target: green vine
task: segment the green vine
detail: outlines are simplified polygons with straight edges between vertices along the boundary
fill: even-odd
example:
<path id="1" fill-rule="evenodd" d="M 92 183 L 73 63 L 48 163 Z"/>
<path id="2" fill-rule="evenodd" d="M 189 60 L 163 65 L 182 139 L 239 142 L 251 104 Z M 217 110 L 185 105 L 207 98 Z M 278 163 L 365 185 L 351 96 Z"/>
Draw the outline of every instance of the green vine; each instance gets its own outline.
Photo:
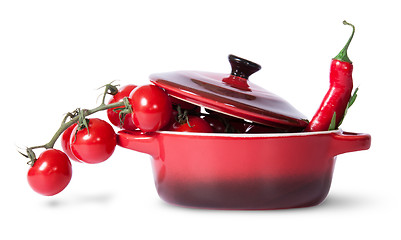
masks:
<path id="1" fill-rule="evenodd" d="M 25 149 L 26 153 L 18 152 L 25 157 L 30 159 L 28 162 L 32 167 L 36 160 L 36 156 L 33 150 L 42 148 L 47 149 L 53 148 L 56 142 L 61 135 L 64 131 L 75 123 L 78 123 L 80 130 L 85 128 L 89 131 L 87 122 L 86 117 L 100 111 L 102 111 L 113 108 L 119 108 L 124 114 L 128 114 L 132 112 L 132 109 L 127 97 L 124 98 L 123 101 L 110 104 L 105 104 L 106 95 L 108 94 L 115 95 L 118 91 L 117 85 L 112 85 L 111 83 L 103 86 L 105 89 L 103 94 L 102 101 L 100 105 L 92 109 L 82 109 L 78 108 L 75 110 L 66 114 L 62 121 L 61 125 L 51 139 L 46 144 L 29 147 Z"/>

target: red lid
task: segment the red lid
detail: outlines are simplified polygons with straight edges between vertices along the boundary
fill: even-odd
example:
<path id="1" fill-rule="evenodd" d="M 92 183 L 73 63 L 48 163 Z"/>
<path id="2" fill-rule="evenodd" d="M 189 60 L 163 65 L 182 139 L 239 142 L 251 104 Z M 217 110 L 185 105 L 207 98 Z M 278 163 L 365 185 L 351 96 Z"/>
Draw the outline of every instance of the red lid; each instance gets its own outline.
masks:
<path id="1" fill-rule="evenodd" d="M 219 112 L 239 118 L 278 128 L 295 130 L 304 128 L 308 123 L 305 116 L 298 111 L 286 101 L 274 94 L 267 91 L 248 80 L 248 76 L 261 69 L 260 65 L 239 57 L 233 55 L 229 55 L 229 59 L 232 69 L 231 74 L 227 74 L 195 71 L 181 71 L 153 74 L 150 76 L 150 80 L 156 85 L 165 89 L 170 96 Z"/>

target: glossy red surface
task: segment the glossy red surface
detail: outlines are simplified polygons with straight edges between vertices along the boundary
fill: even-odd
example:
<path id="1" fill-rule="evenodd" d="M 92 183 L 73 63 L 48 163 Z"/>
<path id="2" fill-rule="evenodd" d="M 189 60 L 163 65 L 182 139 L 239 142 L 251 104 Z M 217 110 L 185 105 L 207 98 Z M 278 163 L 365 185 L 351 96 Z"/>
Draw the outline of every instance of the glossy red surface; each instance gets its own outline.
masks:
<path id="1" fill-rule="evenodd" d="M 352 92 L 353 86 L 352 74 L 353 66 L 351 63 L 338 61 L 339 60 L 333 60 L 331 64 L 330 71 L 330 86 L 317 111 L 308 125 L 305 130 L 310 132 L 317 131 L 325 131 L 329 129 L 330 124 L 333 117 L 334 113 L 336 113 L 336 127 L 338 127 L 339 123 L 344 116 L 345 108 L 346 110 Z"/>
<path id="2" fill-rule="evenodd" d="M 119 108 L 117 106 L 116 108 L 112 108 L 107 110 L 107 115 L 110 122 L 115 126 L 124 129 L 130 130 L 134 130 L 137 128 L 133 122 L 132 118 L 128 116 L 124 118 L 124 121 L 122 125 L 121 124 L 119 113 L 122 111 L 120 110 L 115 110 Z M 110 104 L 123 101 L 124 96 L 125 97 L 129 97 L 131 92 L 138 86 L 134 85 L 130 84 L 131 85 L 126 85 L 120 88 L 118 93 L 113 96 L 109 101 L 108 104 Z"/>
<path id="3" fill-rule="evenodd" d="M 34 164 L 29 170 L 27 175 L 27 179 L 29 184 L 34 191 L 40 194 L 47 196 L 51 196 L 56 194 L 62 191 L 69 183 L 71 179 L 72 175 L 72 169 L 70 161 L 67 155 L 61 151 L 56 149 L 48 149 L 41 153 L 41 154 Z"/>
<path id="4" fill-rule="evenodd" d="M 161 129 L 167 125 L 170 121 L 172 114 L 172 105 L 169 96 L 160 88 L 151 84 L 138 87 L 130 93 L 129 100 L 132 107 L 132 115 L 133 123 L 141 130 L 145 132 L 153 132 Z"/>
<path id="5" fill-rule="evenodd" d="M 171 131 L 186 132 L 195 132 L 212 133 L 213 129 L 207 121 L 197 116 L 188 116 L 187 120 L 183 123 L 177 122 L 177 121 L 173 123 L 169 130 Z"/>
<path id="6" fill-rule="evenodd" d="M 71 148 L 70 141 L 71 134 L 73 130 L 77 124 L 75 123 L 72 125 L 63 132 L 61 139 L 61 145 L 64 152 L 69 158 L 70 159 L 78 162 L 82 162 L 77 158 L 76 158 L 72 152 Z"/>
<path id="7" fill-rule="evenodd" d="M 77 130 L 79 125 L 76 125 L 72 131 L 72 132 L 77 134 L 71 134 L 70 139 L 71 150 L 74 156 L 81 161 L 86 163 L 93 164 L 99 163 L 104 161 L 108 159 L 113 153 L 115 149 L 116 145 L 116 135 L 112 126 L 104 120 L 96 118 L 90 118 L 88 125 L 88 129 Z"/>
<path id="8" fill-rule="evenodd" d="M 180 72 L 174 72 L 158 74 L 154 74 L 150 76 L 151 82 L 158 86 L 163 88 L 172 96 L 191 103 L 223 113 L 266 125 L 285 129 L 297 127 L 302 130 L 307 124 L 306 117 L 299 112 L 285 100 L 272 93 L 267 92 L 263 89 L 248 81 L 250 91 L 234 88 L 224 82 L 223 79 L 230 77 L 230 75 L 204 72 L 178 71 Z"/>
<path id="9" fill-rule="evenodd" d="M 281 129 L 290 129 L 294 131 L 300 131 L 308 125 L 307 118 L 286 101 L 278 96 L 262 88 L 248 80 L 249 76 L 262 68 L 259 65 L 248 60 L 231 55 L 229 55 L 229 59 L 232 69 L 231 74 L 226 74 L 196 71 L 182 71 L 152 74 L 149 80 L 156 85 L 163 88 L 172 96 L 187 102 L 229 115 Z"/>
<path id="10" fill-rule="evenodd" d="M 273 209 L 303 207 L 315 205 L 323 201 L 329 191 L 335 162 L 335 156 L 342 153 L 368 149 L 370 145 L 370 135 L 366 134 L 344 133 L 340 131 L 290 134 L 224 134 L 157 132 L 146 134 L 136 131 L 120 131 L 117 138 L 118 145 L 130 149 L 151 155 L 156 187 L 160 197 L 170 203 L 185 206 L 201 208 L 226 209 Z"/>

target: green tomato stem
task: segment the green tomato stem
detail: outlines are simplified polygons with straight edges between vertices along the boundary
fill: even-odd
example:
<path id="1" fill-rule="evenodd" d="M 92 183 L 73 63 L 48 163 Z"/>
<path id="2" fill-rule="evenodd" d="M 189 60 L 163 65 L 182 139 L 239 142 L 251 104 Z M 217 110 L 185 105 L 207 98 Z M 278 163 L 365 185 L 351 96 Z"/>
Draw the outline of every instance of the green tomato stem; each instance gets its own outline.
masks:
<path id="1" fill-rule="evenodd" d="M 47 149 L 52 148 L 53 148 L 55 143 L 61 134 L 69 127 L 78 121 L 79 117 L 80 116 L 75 116 L 69 121 L 62 124 L 53 137 L 47 144 L 43 145 L 43 147 Z M 86 117 L 100 111 L 103 111 L 112 108 L 118 107 L 125 106 L 125 102 L 117 102 L 115 103 L 109 104 L 107 105 L 102 103 L 101 105 L 95 108 L 88 110 L 83 110 L 82 113 L 83 117 Z"/>
<path id="2" fill-rule="evenodd" d="M 27 163 L 32 166 L 36 160 L 36 156 L 33 152 L 33 148 L 34 149 L 42 148 L 49 149 L 53 148 L 56 142 L 63 132 L 68 128 L 78 121 L 80 117 L 79 115 L 75 115 L 71 113 L 67 113 L 67 114 L 64 118 L 59 128 L 48 143 L 45 144 L 27 148 L 26 150 L 28 154 L 27 155 L 29 159 L 31 160 Z M 102 104 L 95 108 L 91 109 L 86 109 L 82 110 L 81 117 L 86 117 L 100 111 L 102 111 L 113 108 L 125 106 L 126 107 L 124 108 L 131 109 L 131 107 L 128 102 L 129 102 L 127 98 L 123 101 L 105 105 L 102 101 Z M 68 118 L 72 118 L 68 121 L 67 120 Z"/>

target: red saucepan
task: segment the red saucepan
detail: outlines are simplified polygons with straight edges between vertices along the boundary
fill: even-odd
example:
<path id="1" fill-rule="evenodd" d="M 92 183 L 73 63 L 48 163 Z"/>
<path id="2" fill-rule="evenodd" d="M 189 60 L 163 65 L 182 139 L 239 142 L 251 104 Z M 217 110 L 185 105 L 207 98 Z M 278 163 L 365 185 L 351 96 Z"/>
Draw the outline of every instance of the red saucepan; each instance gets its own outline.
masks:
<path id="1" fill-rule="evenodd" d="M 331 131 L 306 133 L 234 134 L 188 133 L 163 131 L 145 134 L 139 131 L 121 131 L 118 135 L 118 144 L 122 147 L 149 154 L 152 158 L 155 183 L 159 196 L 167 202 L 183 206 L 202 208 L 227 209 L 276 209 L 312 206 L 318 204 L 324 200 L 328 193 L 330 188 L 336 156 L 343 153 L 369 149 L 371 140 L 370 135 L 338 131 Z"/>
<path id="2" fill-rule="evenodd" d="M 369 149 L 371 137 L 367 134 L 359 134 L 339 131 L 330 131 L 306 133 L 302 132 L 308 123 L 306 117 L 285 100 L 249 81 L 249 76 L 262 68 L 258 64 L 230 54 L 229 59 L 232 69 L 231 74 L 190 71 L 182 71 L 154 74 L 150 76 L 151 82 L 164 89 L 172 97 L 233 117 L 268 126 L 279 133 L 259 133 L 255 134 L 241 133 L 193 133 L 162 131 L 146 134 L 139 131 L 123 131 L 118 134 L 118 144 L 123 147 L 151 155 L 156 187 L 161 198 L 170 203 L 184 206 L 221 209 L 272 209 L 302 207 L 316 205 L 325 199 L 330 187 L 336 156 L 341 153 Z"/>

